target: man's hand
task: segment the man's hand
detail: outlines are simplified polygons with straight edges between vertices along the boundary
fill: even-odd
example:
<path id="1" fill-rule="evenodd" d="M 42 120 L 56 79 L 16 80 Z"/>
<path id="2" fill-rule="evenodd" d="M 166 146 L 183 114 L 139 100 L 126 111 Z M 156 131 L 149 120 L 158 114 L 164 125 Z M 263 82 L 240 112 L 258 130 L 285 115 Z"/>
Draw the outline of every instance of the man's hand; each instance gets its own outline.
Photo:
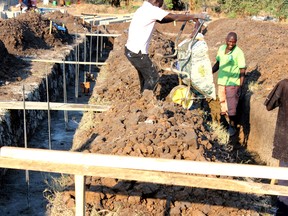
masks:
<path id="1" fill-rule="evenodd" d="M 202 14 L 197 14 L 195 18 L 201 19 L 207 21 L 211 20 L 210 19 L 209 15 L 205 12 L 200 13 Z"/>

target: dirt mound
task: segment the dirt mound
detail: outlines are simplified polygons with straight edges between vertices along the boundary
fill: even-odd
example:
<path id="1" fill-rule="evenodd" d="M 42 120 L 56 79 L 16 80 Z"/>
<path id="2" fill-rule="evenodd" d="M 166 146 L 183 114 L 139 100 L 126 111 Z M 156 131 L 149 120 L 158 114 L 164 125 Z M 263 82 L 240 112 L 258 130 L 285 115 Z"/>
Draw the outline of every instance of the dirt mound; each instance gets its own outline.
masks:
<path id="1" fill-rule="evenodd" d="M 7 80 L 8 82 L 12 81 L 15 81 L 23 78 L 29 75 L 29 73 L 25 72 L 23 72 L 20 70 L 27 66 L 27 63 L 22 60 L 17 58 L 13 55 L 9 54 L 3 42 L 1 40 L 0 42 L 0 85 L 4 84 Z"/>
<path id="2" fill-rule="evenodd" d="M 69 14 L 64 14 L 58 11 L 54 11 L 43 15 L 37 13 L 31 12 L 19 15 L 15 18 L 3 20 L 0 20 L 0 52 L 1 50 L 0 81 L 1 85 L 7 81 L 14 81 L 23 79 L 32 74 L 23 68 L 28 68 L 29 64 L 26 62 L 18 58 L 19 56 L 26 57 L 36 57 L 45 50 L 51 50 L 55 47 L 60 47 L 63 45 L 71 44 L 73 41 L 73 36 L 69 34 L 69 32 L 78 31 L 83 32 L 85 28 L 79 19 Z M 59 30 L 53 25 L 51 35 L 50 32 L 50 20 L 59 25 L 65 24 L 67 30 L 66 32 Z"/>
<path id="3" fill-rule="evenodd" d="M 63 44 L 72 42 L 72 38 L 70 35 L 66 34 L 61 31 L 57 31 L 53 30 L 51 35 L 49 32 L 50 20 L 46 19 L 39 14 L 31 12 L 27 12 L 29 13 L 22 14 L 13 19 L 1 20 L 0 23 L 0 29 L 1 33 L 0 36 L 0 40 L 2 40 L 10 54 L 19 55 L 29 55 L 34 56 L 36 55 L 35 50 L 51 49 L 56 46 L 60 46 Z"/>
<path id="4" fill-rule="evenodd" d="M 60 25 L 64 24 L 66 28 L 67 28 L 69 33 L 83 33 L 88 32 L 88 28 L 90 31 L 90 25 L 86 23 L 83 23 L 83 20 L 79 17 L 74 16 L 68 13 L 63 13 L 59 11 L 53 11 L 55 12 L 45 14 L 43 17 L 53 21 L 59 25 Z"/>
<path id="5" fill-rule="evenodd" d="M 159 87 L 155 97 L 151 92 L 146 92 L 142 97 L 139 93 L 139 83 L 136 71 L 123 54 L 128 34 L 124 31 L 121 36 L 115 40 L 114 49 L 107 60 L 108 66 L 102 69 L 98 77 L 96 86 L 90 101 L 92 103 L 108 103 L 113 105 L 112 109 L 104 113 L 98 114 L 89 114 L 84 116 L 74 138 L 73 150 L 107 154 L 126 155 L 142 157 L 150 157 L 204 161 L 220 161 L 225 162 L 258 164 L 262 162 L 257 160 L 257 155 L 247 151 L 238 139 L 225 146 L 220 144 L 217 136 L 212 133 L 207 122 L 211 121 L 211 112 L 220 112 L 212 109 L 212 103 L 195 101 L 194 110 L 185 110 L 181 107 L 170 102 L 168 94 L 174 86 L 178 85 L 178 79 L 176 75 L 168 71 L 159 70 L 161 75 Z M 273 201 L 270 196 L 258 196 L 193 188 L 157 185 L 110 179 L 91 177 L 87 183 L 89 190 L 94 192 L 93 199 L 88 198 L 88 203 L 99 210 L 106 209 L 114 209 L 121 205 L 121 215 L 130 212 L 140 212 L 147 215 L 169 215 L 227 215 L 274 214 Z M 284 77 L 285 73 L 280 69 L 285 67 L 285 60 L 279 62 L 280 67 L 265 64 L 272 56 L 262 53 L 261 46 L 270 50 L 275 54 L 282 41 L 276 40 L 269 44 L 264 44 L 269 41 L 264 34 L 267 28 L 274 29 L 279 38 L 285 38 L 285 26 L 277 25 L 270 23 L 260 23 L 247 20 L 234 20 L 224 19 L 213 22 L 209 25 L 206 37 L 210 49 L 211 61 L 215 58 L 218 47 L 223 43 L 228 31 L 236 31 L 239 36 L 239 45 L 245 52 L 248 65 L 246 85 L 263 77 L 263 88 L 271 84 L 265 81 L 270 75 L 271 69 L 278 78 Z M 151 56 L 159 67 L 162 56 L 173 53 L 173 44 L 177 31 L 172 34 L 166 33 L 165 28 L 172 32 L 181 28 L 172 25 L 158 26 L 153 36 L 150 52 Z M 254 33 L 252 29 L 261 35 L 253 38 Z M 170 63 L 164 61 L 162 66 L 166 66 Z M 256 182 L 264 180 L 249 179 Z M 262 43 L 256 43 L 259 39 Z M 249 27 L 247 32 L 247 22 Z"/>

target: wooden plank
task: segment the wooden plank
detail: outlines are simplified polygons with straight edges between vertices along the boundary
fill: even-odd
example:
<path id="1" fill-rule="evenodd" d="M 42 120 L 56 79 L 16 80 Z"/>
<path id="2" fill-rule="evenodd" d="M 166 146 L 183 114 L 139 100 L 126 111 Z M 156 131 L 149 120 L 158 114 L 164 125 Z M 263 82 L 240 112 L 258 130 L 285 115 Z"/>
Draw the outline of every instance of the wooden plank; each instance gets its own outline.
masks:
<path id="1" fill-rule="evenodd" d="M 94 16 L 94 17 L 99 15 L 95 13 L 81 13 L 81 15 L 86 16 Z"/>
<path id="2" fill-rule="evenodd" d="M 278 182 L 277 179 L 274 178 L 273 180 L 272 178 L 270 184 L 274 185 L 275 184 Z M 278 161 L 276 165 L 277 165 L 278 168 L 280 165 L 280 161 Z"/>
<path id="3" fill-rule="evenodd" d="M 105 21 L 109 20 L 116 19 L 118 18 L 114 16 L 112 17 L 96 17 L 85 19 L 84 17 L 85 22 L 89 22 L 91 24 L 95 25 L 95 23 L 99 23 L 101 21 L 107 20 Z"/>
<path id="4" fill-rule="evenodd" d="M 85 17 L 85 16 L 89 17 L 93 16 L 91 17 L 97 17 L 95 16 L 102 17 L 108 17 L 106 16 L 110 17 L 111 16 L 116 17 L 129 16 L 133 16 L 133 13 L 123 14 L 118 14 L 102 13 L 96 13 L 98 14 L 90 13 L 81 13 L 81 15 Z"/>
<path id="5" fill-rule="evenodd" d="M 148 182 L 160 184 L 180 186 L 184 186 L 201 188 L 222 190 L 231 191 L 237 191 L 243 193 L 278 195 L 288 196 L 288 187 L 276 185 L 241 181 L 222 178 L 215 178 L 175 173 L 170 173 L 158 171 L 139 170 L 107 167 L 101 167 L 93 165 L 81 164 L 81 159 L 78 164 L 74 163 L 73 165 L 65 162 L 54 162 L 42 160 L 18 159 L 0 156 L 0 167 L 14 169 L 23 169 L 46 172 L 64 173 L 68 174 L 92 176 L 104 177 L 143 182 Z M 65 159 L 64 155 L 61 159 Z"/>
<path id="6" fill-rule="evenodd" d="M 88 19 L 84 19 L 86 23 L 87 22 L 93 25 L 109 25 L 111 23 L 119 23 L 128 22 L 132 20 L 132 17 L 126 17 L 122 18 L 116 17 L 111 17 L 109 18 L 98 18 Z"/>
<path id="7" fill-rule="evenodd" d="M 79 35 L 86 36 L 93 36 L 108 37 L 117 37 L 121 35 L 122 34 L 107 34 L 97 33 L 99 34 L 95 33 L 69 33 L 72 35 L 76 35 L 81 36 Z"/>
<path id="8" fill-rule="evenodd" d="M 89 65 L 107 65 L 107 63 L 103 62 L 89 62 L 73 61 L 68 61 L 60 60 L 52 59 L 54 60 L 48 59 L 40 59 L 24 58 L 20 58 L 25 61 L 35 62 L 52 63 L 59 63 L 72 64 Z"/>
<path id="9" fill-rule="evenodd" d="M 84 216 L 85 214 L 85 202 L 86 204 L 85 197 L 85 176 L 81 175 L 75 175 L 75 185 L 76 203 L 76 216 Z"/>
<path id="10" fill-rule="evenodd" d="M 110 107 L 111 106 L 103 105 L 83 104 L 69 103 L 49 102 L 49 106 L 49 110 L 57 110 L 78 111 L 96 111 L 100 112 L 107 111 Z M 24 106 L 23 101 L 0 101 L 0 109 L 4 109 L 23 110 Z M 28 110 L 48 110 L 48 103 L 46 102 L 25 101 L 25 109 Z"/>
<path id="11" fill-rule="evenodd" d="M 140 170 L 161 171 L 181 173 L 227 176 L 238 177 L 265 178 L 270 179 L 274 178 L 277 179 L 288 180 L 288 167 L 272 167 L 260 165 L 239 164 L 227 163 L 206 162 L 202 161 L 176 160 L 157 158 L 149 158 L 126 156 L 109 155 L 89 153 L 53 150 L 21 148 L 5 146 L 0 149 L 0 155 L 7 157 L 30 160 L 32 158 L 35 160 L 43 161 L 43 160 L 52 162 L 61 163 L 61 162 L 72 165 L 81 163 L 81 164 L 89 166 L 89 165 L 96 166 L 114 168 L 135 169 Z"/>
<path id="12" fill-rule="evenodd" d="M 132 18 L 122 18 L 124 19 L 111 20 L 107 20 L 109 21 L 103 20 L 99 21 L 99 25 L 106 25 L 118 23 L 128 22 L 132 20 Z"/>

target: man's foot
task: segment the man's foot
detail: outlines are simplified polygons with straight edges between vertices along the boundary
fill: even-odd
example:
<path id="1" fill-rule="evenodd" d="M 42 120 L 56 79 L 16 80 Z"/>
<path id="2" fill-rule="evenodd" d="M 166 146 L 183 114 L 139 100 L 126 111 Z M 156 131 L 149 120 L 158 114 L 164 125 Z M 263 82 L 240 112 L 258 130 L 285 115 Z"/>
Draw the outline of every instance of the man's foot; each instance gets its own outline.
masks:
<path id="1" fill-rule="evenodd" d="M 230 126 L 229 125 L 228 132 L 230 137 L 234 136 L 236 133 L 236 129 L 234 127 Z"/>

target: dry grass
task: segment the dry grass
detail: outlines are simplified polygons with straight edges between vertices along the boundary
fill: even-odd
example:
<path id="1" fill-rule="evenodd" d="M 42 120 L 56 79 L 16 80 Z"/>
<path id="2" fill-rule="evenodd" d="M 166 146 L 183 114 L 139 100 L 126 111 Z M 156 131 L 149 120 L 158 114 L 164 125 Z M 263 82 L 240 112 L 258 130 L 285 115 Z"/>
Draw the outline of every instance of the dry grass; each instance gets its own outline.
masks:
<path id="1" fill-rule="evenodd" d="M 69 175 L 61 174 L 60 177 L 50 176 L 47 177 L 45 181 L 45 182 L 48 187 L 50 191 L 63 191 L 69 187 L 74 182 L 72 177 Z"/>
<path id="2" fill-rule="evenodd" d="M 68 189 L 71 185 L 72 184 L 74 184 L 74 178 L 69 175 L 63 175 L 63 174 L 59 177 L 57 177 L 49 176 L 49 181 L 47 180 L 45 181 L 48 187 L 44 192 L 44 196 L 48 201 L 48 205 L 47 207 L 49 216 L 74 216 L 75 214 L 75 208 L 67 205 L 68 204 L 64 201 L 65 199 L 62 192 Z M 101 215 L 110 216 L 116 216 L 120 215 L 122 207 L 123 206 L 119 205 L 115 207 L 115 210 L 107 210 L 105 209 L 101 210 L 97 210 L 93 205 L 92 209 L 86 209 L 86 215 L 93 216 L 103 216 Z"/>
<path id="3" fill-rule="evenodd" d="M 86 130 L 88 130 L 95 127 L 97 123 L 97 121 L 95 121 L 95 116 L 96 114 L 94 112 L 90 111 L 86 113 L 85 116 L 85 121 L 82 120 L 80 123 L 79 128 Z"/>
<path id="4" fill-rule="evenodd" d="M 223 125 L 218 123 L 217 121 L 211 121 L 213 122 L 209 122 L 208 125 L 214 133 L 216 136 L 218 140 L 219 144 L 224 145 L 228 144 L 229 140 L 229 134 Z"/>
<path id="5" fill-rule="evenodd" d="M 111 102 L 107 100 L 106 99 L 99 96 L 99 95 L 96 94 L 94 95 L 89 99 L 89 103 L 91 104 L 104 105 L 109 105 L 107 106 L 111 105 Z"/>
<path id="6" fill-rule="evenodd" d="M 253 93 L 260 89 L 260 86 L 258 82 L 250 82 L 248 86 L 248 88 L 249 92 Z"/>
<path id="7" fill-rule="evenodd" d="M 103 65 L 101 68 L 100 72 L 97 74 L 97 82 L 101 82 L 102 80 L 102 82 L 108 79 L 109 77 L 108 78 L 110 67 L 109 69 L 109 65 Z"/>
<path id="8" fill-rule="evenodd" d="M 74 216 L 75 214 L 74 209 L 69 208 L 65 205 L 61 192 L 62 192 L 66 189 L 72 184 L 74 183 L 73 178 L 69 175 L 60 174 L 62 175 L 59 177 L 50 176 L 46 179 L 45 183 L 47 184 L 48 188 L 45 189 L 43 193 L 48 202 L 48 204 L 47 208 L 49 212 L 49 215 L 54 216 Z"/>
<path id="9" fill-rule="evenodd" d="M 53 195 L 53 197 L 49 197 L 47 200 L 49 201 L 48 209 L 49 211 L 49 215 L 52 216 L 74 216 L 75 214 L 75 213 L 74 209 L 69 208 L 63 201 L 63 198 L 61 192 L 55 192 Z"/>

